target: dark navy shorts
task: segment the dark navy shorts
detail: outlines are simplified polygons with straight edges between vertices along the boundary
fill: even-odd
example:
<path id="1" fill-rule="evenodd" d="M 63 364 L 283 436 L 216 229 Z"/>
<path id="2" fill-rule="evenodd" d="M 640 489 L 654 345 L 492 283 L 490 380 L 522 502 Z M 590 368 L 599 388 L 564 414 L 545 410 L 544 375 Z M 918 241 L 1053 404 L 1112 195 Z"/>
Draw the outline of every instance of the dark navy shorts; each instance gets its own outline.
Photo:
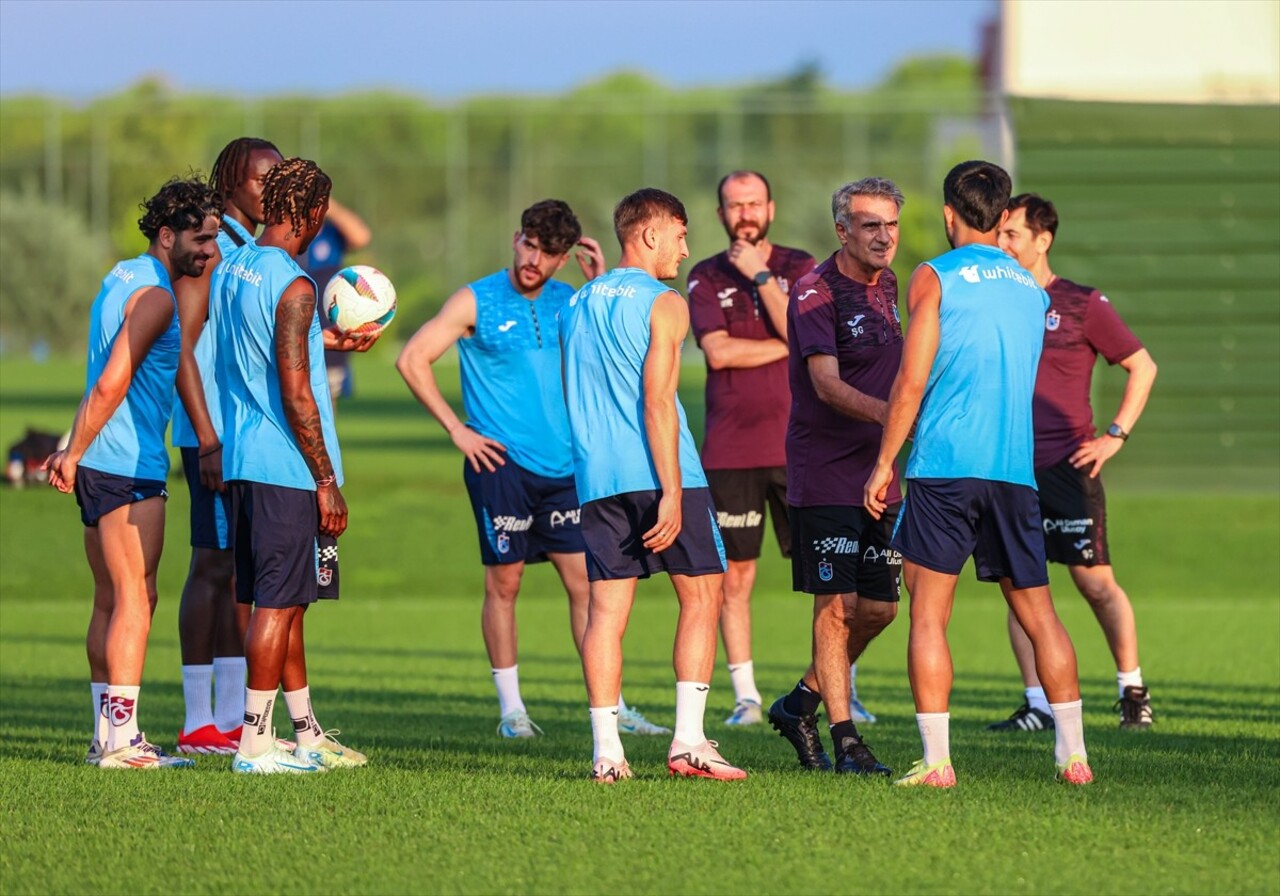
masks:
<path id="1" fill-rule="evenodd" d="M 547 560 L 547 553 L 580 553 L 584 551 L 580 522 L 580 509 L 573 477 L 555 478 L 541 476 L 526 469 L 509 459 L 492 473 L 484 470 L 478 473 L 473 470 L 469 461 L 464 461 L 464 479 L 477 525 L 482 561 L 485 566 Z"/>
<path id="2" fill-rule="evenodd" d="M 656 572 L 690 576 L 724 573 L 726 567 L 724 547 L 715 517 L 715 510 L 708 487 L 685 489 L 682 494 L 682 529 L 671 546 L 659 553 L 650 552 L 643 544 L 643 535 L 656 524 L 661 492 L 653 490 L 624 493 L 589 502 L 582 507 L 582 533 L 586 546 L 586 564 L 589 581 L 646 578 Z"/>
<path id="3" fill-rule="evenodd" d="M 165 481 L 131 478 L 78 466 L 74 491 L 77 503 L 80 508 L 83 525 L 90 528 L 97 527 L 101 518 L 115 509 L 155 497 L 168 498 Z"/>
<path id="4" fill-rule="evenodd" d="M 190 520 L 191 536 L 190 543 L 192 547 L 222 550 L 230 549 L 231 543 L 229 535 L 230 501 L 229 492 L 213 492 L 202 484 L 199 473 L 199 449 L 194 447 L 181 447 L 182 464 L 190 495 Z"/>
<path id="5" fill-rule="evenodd" d="M 717 510 L 717 520 L 725 546 L 727 558 L 732 561 L 754 560 L 760 556 L 764 537 L 766 505 L 772 519 L 774 531 L 783 557 L 791 557 L 791 530 L 786 499 L 786 467 L 765 467 L 760 468 L 705 470 L 713 501 Z"/>
<path id="6" fill-rule="evenodd" d="M 1016 590 L 1049 584 L 1037 492 L 1029 486 L 972 478 L 952 479 L 911 479 L 891 543 L 907 560 L 934 571 L 952 575 L 959 574 L 970 555 L 974 558 L 977 578 L 982 581 L 996 581 L 1008 577 Z"/>
<path id="7" fill-rule="evenodd" d="M 317 534 L 319 516 L 315 492 L 248 481 L 234 481 L 229 484 L 237 601 L 269 609 L 279 609 L 312 603 L 319 598 L 336 598 L 337 570 L 336 541 Z"/>
<path id="8" fill-rule="evenodd" d="M 816 595 L 857 593 L 860 598 L 891 602 L 899 601 L 902 556 L 889 545 L 900 504 L 887 507 L 880 520 L 876 520 L 860 506 L 789 507 L 794 547 L 792 557 L 793 590 Z"/>
<path id="9" fill-rule="evenodd" d="M 1037 482 L 1046 553 L 1049 561 L 1068 565 L 1089 567 L 1110 564 L 1106 527 L 1106 499 L 1101 477 L 1091 478 L 1088 474 L 1089 466 L 1078 470 L 1065 459 L 1058 464 L 1035 471 Z"/>

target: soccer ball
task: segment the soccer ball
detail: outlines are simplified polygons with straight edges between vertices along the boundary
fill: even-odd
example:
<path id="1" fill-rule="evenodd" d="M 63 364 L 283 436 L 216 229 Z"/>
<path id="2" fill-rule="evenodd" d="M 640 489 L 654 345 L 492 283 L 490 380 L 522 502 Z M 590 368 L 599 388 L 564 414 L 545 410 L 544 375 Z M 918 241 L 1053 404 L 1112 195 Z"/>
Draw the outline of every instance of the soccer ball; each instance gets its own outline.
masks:
<path id="1" fill-rule="evenodd" d="M 343 268 L 331 278 L 323 291 L 323 317 L 333 327 L 346 334 L 379 333 L 395 316 L 397 300 L 395 287 L 384 274 L 375 268 L 367 265 L 356 265 Z"/>

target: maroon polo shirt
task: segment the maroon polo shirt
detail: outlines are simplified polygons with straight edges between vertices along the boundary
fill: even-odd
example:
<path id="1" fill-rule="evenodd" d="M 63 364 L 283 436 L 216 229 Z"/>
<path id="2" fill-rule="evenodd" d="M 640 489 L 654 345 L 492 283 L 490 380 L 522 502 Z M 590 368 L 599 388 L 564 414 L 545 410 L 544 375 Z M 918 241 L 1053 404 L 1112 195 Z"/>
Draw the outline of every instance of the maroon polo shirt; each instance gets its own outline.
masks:
<path id="1" fill-rule="evenodd" d="M 701 457 L 704 469 L 747 469 L 785 465 L 785 438 L 790 400 L 786 358 L 759 367 L 714 370 L 708 367 L 705 389 L 706 423 Z M 707 333 L 723 330 L 736 339 L 780 339 L 753 284 L 730 262 L 726 251 L 697 263 L 688 277 L 691 327 L 699 343 Z M 784 293 L 815 266 L 814 258 L 801 250 L 774 245 L 767 264 Z"/>
<path id="2" fill-rule="evenodd" d="M 842 381 L 863 393 L 887 401 L 902 356 L 903 338 L 897 306 L 898 297 L 896 276 L 888 268 L 881 273 L 878 284 L 870 288 L 839 273 L 834 254 L 793 286 L 788 307 L 789 367 L 792 401 L 786 441 L 789 503 L 793 506 L 863 506 L 863 489 L 876 463 L 882 434 L 882 425 L 848 418 L 819 399 L 809 374 L 807 359 L 816 353 L 835 356 Z M 891 504 L 902 501 L 897 465 L 886 499 Z"/>
<path id="3" fill-rule="evenodd" d="M 1037 374 L 1034 396 L 1035 468 L 1041 469 L 1061 462 L 1096 433 L 1090 400 L 1091 380 L 1097 356 L 1101 355 L 1111 364 L 1116 364 L 1143 348 L 1142 343 L 1123 322 L 1107 298 L 1094 288 L 1058 278 L 1046 287 L 1051 304 L 1046 314 L 1044 346 Z"/>

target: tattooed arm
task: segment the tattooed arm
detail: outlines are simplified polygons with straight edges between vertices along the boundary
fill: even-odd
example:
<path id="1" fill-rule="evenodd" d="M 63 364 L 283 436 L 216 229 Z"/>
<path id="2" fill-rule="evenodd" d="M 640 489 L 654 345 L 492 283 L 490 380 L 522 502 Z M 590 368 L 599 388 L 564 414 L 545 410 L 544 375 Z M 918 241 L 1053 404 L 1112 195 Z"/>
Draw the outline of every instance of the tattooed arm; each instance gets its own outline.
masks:
<path id="1" fill-rule="evenodd" d="M 284 412 L 301 454 L 317 484 L 317 500 L 321 533 L 337 537 L 346 529 L 347 508 L 334 478 L 334 470 L 325 445 L 320 414 L 311 386 L 311 366 L 308 335 L 316 313 L 316 298 L 309 279 L 299 278 L 286 288 L 276 308 L 275 346 Z"/>

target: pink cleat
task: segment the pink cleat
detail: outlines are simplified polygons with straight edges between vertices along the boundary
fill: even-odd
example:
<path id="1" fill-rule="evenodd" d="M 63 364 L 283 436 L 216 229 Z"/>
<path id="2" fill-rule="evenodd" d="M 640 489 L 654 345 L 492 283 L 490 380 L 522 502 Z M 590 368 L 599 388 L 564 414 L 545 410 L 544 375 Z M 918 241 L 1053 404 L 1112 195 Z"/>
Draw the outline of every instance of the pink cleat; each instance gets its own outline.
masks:
<path id="1" fill-rule="evenodd" d="M 956 776 L 949 757 L 931 765 L 926 765 L 923 759 L 916 762 L 906 775 L 894 781 L 896 786 L 924 786 L 943 789 L 956 787 Z"/>
<path id="2" fill-rule="evenodd" d="M 1086 785 L 1094 782 L 1093 773 L 1084 756 L 1077 754 L 1073 754 L 1066 763 L 1059 764 L 1057 770 L 1057 778 L 1062 782 L 1073 785 Z"/>
<path id="3" fill-rule="evenodd" d="M 719 754 L 717 742 L 708 740 L 697 746 L 689 746 L 673 740 L 669 753 L 668 768 L 672 776 L 706 777 L 716 780 L 741 780 L 747 778 L 747 772 L 731 765 Z"/>
<path id="4" fill-rule="evenodd" d="M 591 774 L 591 780 L 601 784 L 614 784 L 623 779 L 631 779 L 633 775 L 626 760 L 616 761 L 603 757 L 595 762 Z"/>

